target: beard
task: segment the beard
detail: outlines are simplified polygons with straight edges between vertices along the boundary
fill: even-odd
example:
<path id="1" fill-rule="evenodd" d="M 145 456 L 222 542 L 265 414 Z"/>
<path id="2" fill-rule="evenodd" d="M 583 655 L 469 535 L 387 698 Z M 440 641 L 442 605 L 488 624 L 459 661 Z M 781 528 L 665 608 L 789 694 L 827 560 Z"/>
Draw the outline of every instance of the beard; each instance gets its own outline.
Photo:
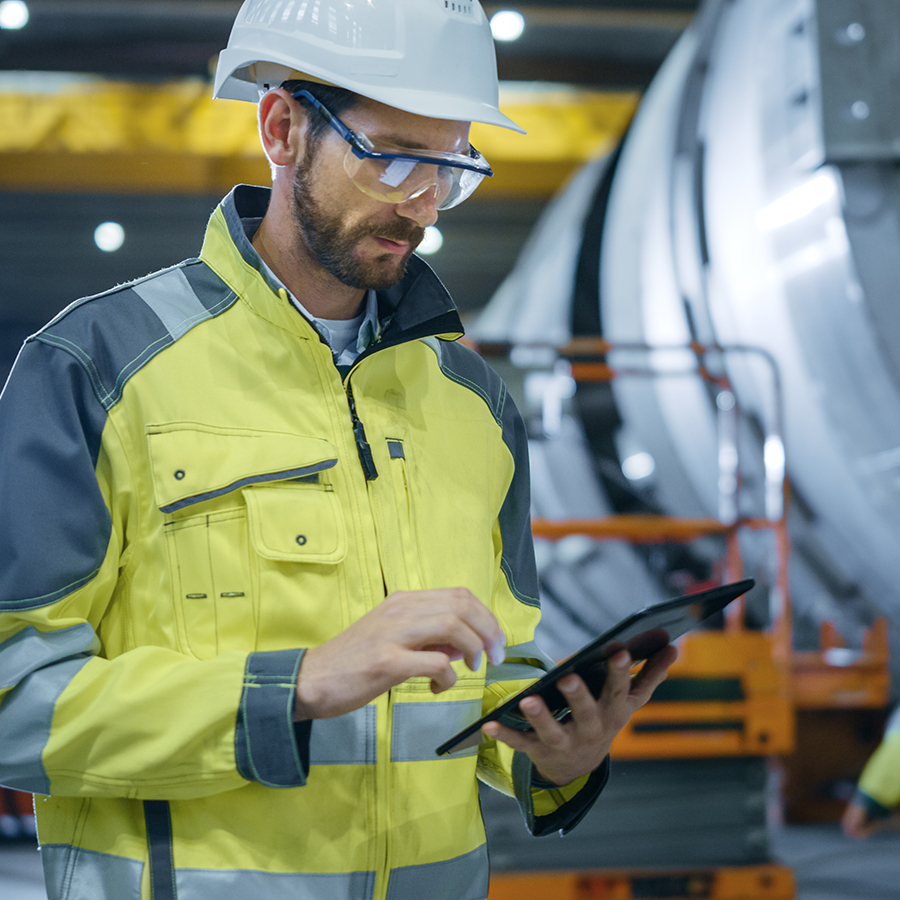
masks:
<path id="1" fill-rule="evenodd" d="M 424 229 L 408 221 L 400 220 L 389 223 L 363 223 L 353 226 L 345 226 L 339 215 L 329 215 L 313 197 L 310 183 L 311 159 L 307 157 L 306 164 L 296 170 L 293 186 L 293 214 L 299 240 L 313 261 L 345 286 L 365 290 L 382 290 L 397 284 L 405 274 L 408 261 L 414 250 L 424 238 Z M 401 256 L 391 253 L 367 259 L 360 259 L 355 254 L 356 246 L 368 236 L 409 243 L 410 249 Z"/>

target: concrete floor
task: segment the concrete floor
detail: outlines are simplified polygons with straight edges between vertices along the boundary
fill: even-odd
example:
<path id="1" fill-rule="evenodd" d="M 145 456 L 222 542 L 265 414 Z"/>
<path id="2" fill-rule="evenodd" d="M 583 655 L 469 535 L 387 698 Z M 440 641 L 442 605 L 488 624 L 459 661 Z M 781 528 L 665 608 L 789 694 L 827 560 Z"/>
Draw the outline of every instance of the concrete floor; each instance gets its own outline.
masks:
<path id="1" fill-rule="evenodd" d="M 34 844 L 14 844 L 6 845 L 0 844 L 0 897 L 4 900 L 47 900 L 39 854 Z"/>
<path id="2" fill-rule="evenodd" d="M 843 836 L 837 826 L 818 825 L 814 826 L 789 826 L 772 833 L 773 859 L 793 867 L 798 881 L 798 900 L 896 900 L 900 895 L 898 860 L 900 856 L 900 834 L 880 835 L 863 842 L 851 841 Z M 0 899 L 5 900 L 46 900 L 38 852 L 32 844 L 0 845 Z"/>
<path id="3" fill-rule="evenodd" d="M 774 859 L 792 867 L 798 882 L 798 900 L 898 900 L 900 896 L 900 833 L 880 834 L 863 841 L 849 839 L 844 836 L 837 825 L 795 825 L 786 827 L 772 834 L 771 845 Z"/>

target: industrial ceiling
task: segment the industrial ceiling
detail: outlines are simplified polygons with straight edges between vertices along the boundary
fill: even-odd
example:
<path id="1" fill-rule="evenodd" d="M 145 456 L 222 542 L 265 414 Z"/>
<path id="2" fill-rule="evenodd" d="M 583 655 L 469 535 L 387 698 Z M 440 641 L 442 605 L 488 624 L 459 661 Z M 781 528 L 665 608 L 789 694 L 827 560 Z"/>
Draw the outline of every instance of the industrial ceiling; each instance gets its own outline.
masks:
<path id="1" fill-rule="evenodd" d="M 225 101 L 209 101 L 209 76 L 241 3 L 236 0 L 28 0 L 28 24 L 20 29 L 0 28 L 0 240 L 4 249 L 0 269 L 0 377 L 4 377 L 22 340 L 67 303 L 198 253 L 207 215 L 234 182 L 266 180 L 267 173 L 256 143 L 252 109 L 242 103 L 240 126 L 227 125 L 240 147 L 197 150 L 197 133 L 213 145 L 224 143 L 224 128 L 206 118 Z M 520 40 L 496 43 L 506 103 L 513 102 L 530 135 L 508 147 L 509 138 L 486 134 L 477 145 L 493 163 L 498 176 L 468 203 L 441 218 L 444 247 L 429 260 L 466 314 L 484 305 L 512 265 L 542 207 L 569 174 L 623 132 L 644 89 L 695 12 L 698 0 L 570 0 L 542 3 L 525 1 L 512 5 L 525 16 L 526 28 Z M 122 223 L 128 238 L 119 251 L 103 252 L 94 244 L 93 229 L 107 220 Z M 489 16 L 503 7 L 485 3 Z"/>
<path id="2" fill-rule="evenodd" d="M 158 79 L 208 75 L 211 60 L 226 43 L 232 22 L 240 6 L 239 0 L 29 0 L 30 17 L 27 29 L 0 32 L 0 68 L 5 69 L 94 73 L 117 78 Z M 645 87 L 698 6 L 697 0 L 559 0 L 555 2 L 527 0 L 509 5 L 526 15 L 527 27 L 520 40 L 498 46 L 498 62 L 501 79 L 557 81 L 616 88 Z M 484 3 L 488 16 L 502 7 L 495 3 Z"/>

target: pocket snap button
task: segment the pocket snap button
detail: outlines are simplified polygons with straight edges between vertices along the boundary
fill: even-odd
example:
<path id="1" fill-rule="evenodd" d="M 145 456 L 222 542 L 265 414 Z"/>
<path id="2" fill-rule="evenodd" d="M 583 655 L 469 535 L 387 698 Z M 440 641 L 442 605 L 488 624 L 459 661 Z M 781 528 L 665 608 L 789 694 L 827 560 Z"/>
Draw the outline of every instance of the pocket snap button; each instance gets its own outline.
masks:
<path id="1" fill-rule="evenodd" d="M 307 539 L 305 535 L 298 535 L 296 538 L 296 543 L 301 546 L 305 545 L 307 543 Z"/>

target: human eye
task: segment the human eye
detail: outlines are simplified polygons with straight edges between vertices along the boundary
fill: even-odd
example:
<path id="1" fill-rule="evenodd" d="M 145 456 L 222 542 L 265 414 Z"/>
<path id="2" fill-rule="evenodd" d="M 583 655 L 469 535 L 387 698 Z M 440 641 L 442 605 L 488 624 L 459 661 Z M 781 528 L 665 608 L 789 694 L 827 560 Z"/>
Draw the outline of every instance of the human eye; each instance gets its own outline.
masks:
<path id="1" fill-rule="evenodd" d="M 455 170 L 453 166 L 440 164 L 436 166 L 437 178 L 441 181 L 451 181 L 455 176 Z"/>

